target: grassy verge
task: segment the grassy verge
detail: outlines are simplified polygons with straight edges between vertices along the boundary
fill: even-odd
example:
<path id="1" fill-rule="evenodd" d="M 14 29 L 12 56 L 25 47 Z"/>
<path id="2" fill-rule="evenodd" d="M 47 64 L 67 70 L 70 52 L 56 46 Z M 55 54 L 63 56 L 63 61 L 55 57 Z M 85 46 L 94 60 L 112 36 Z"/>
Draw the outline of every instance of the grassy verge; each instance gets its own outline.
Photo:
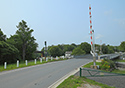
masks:
<path id="1" fill-rule="evenodd" d="M 88 84 L 92 86 L 93 85 L 97 87 L 106 88 L 116 88 L 114 87 L 113 87 L 100 83 L 97 82 L 86 78 L 85 77 L 71 76 L 70 77 L 61 83 L 57 88 L 73 88 L 82 87 L 86 84 Z"/>
<path id="2" fill-rule="evenodd" d="M 115 69 L 111 72 L 116 73 L 125 74 L 125 70 L 121 70 Z M 93 65 L 93 62 L 91 62 L 83 66 L 85 68 L 90 68 L 91 65 Z M 100 62 L 96 62 L 96 65 L 100 65 L 102 63 Z M 109 72 L 109 71 L 104 70 L 104 71 Z"/>
<path id="3" fill-rule="evenodd" d="M 90 68 L 91 65 L 93 65 L 93 62 L 91 62 L 87 64 L 82 67 L 89 68 Z M 96 62 L 96 65 L 100 65 L 102 63 L 100 62 Z"/>
<path id="4" fill-rule="evenodd" d="M 93 80 L 89 79 L 85 77 L 71 76 L 70 77 L 61 83 L 57 88 L 73 88 L 82 87 L 86 84 L 88 84 L 92 86 L 97 86 L 94 88 L 98 87 L 99 88 L 114 88 L 116 87 L 112 87 L 101 83 L 99 83 Z M 116 70 L 111 71 L 114 73 L 118 73 L 125 74 L 125 70 L 123 71 L 115 69 Z M 91 62 L 87 64 L 82 67 L 89 68 L 90 68 L 91 65 L 93 65 L 93 62 Z M 96 65 L 100 65 L 102 63 L 100 62 L 96 62 Z"/>
<path id="5" fill-rule="evenodd" d="M 111 72 L 116 73 L 125 74 L 125 70 L 120 70 L 116 69 Z"/>
<path id="6" fill-rule="evenodd" d="M 125 60 L 122 60 L 118 59 L 114 61 L 121 62 L 125 62 Z"/>
<path id="7" fill-rule="evenodd" d="M 27 66 L 25 62 L 21 62 L 20 61 L 19 66 L 18 68 L 16 63 L 14 64 L 8 64 L 6 69 L 5 70 L 3 65 L 0 65 L 0 72 L 10 70 L 21 68 L 30 66 L 42 64 L 50 62 L 59 61 L 64 60 L 68 60 L 66 59 L 57 59 L 59 60 L 52 59 L 54 60 L 49 60 L 46 62 L 47 61 L 42 61 L 42 63 L 38 60 L 35 65 L 34 61 L 28 62 Z"/>

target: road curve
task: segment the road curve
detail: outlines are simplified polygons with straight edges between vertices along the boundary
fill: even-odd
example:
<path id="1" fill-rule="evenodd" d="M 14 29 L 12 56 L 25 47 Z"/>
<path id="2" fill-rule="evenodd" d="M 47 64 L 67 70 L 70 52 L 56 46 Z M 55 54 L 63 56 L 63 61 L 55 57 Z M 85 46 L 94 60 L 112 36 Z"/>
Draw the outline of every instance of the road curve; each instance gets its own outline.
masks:
<path id="1" fill-rule="evenodd" d="M 45 64 L 34 66 L 23 68 L 22 68 L 15 70 L 3 72 L 0 73 L 0 88 L 47 88 L 52 84 L 68 73 L 82 65 L 92 60 L 93 59 L 70 59 L 68 60 L 60 61 L 47 63 Z"/>

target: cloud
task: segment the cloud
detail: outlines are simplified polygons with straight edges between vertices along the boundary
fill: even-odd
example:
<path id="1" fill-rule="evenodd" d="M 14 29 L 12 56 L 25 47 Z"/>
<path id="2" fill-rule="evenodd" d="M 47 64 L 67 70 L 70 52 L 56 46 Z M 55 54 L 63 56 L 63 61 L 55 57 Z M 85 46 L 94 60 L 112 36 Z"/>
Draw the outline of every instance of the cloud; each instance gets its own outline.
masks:
<path id="1" fill-rule="evenodd" d="M 104 36 L 100 34 L 96 34 L 98 35 L 94 38 L 97 39 L 99 39 L 103 37 Z"/>
<path id="2" fill-rule="evenodd" d="M 108 16 L 111 15 L 112 15 L 113 11 L 111 9 L 106 11 L 105 10 L 104 15 Z"/>
<path id="3" fill-rule="evenodd" d="M 83 36 L 83 40 L 87 40 L 91 37 L 88 35 L 84 37 Z"/>
<path id="4" fill-rule="evenodd" d="M 121 27 L 125 29 L 125 18 L 122 18 L 118 19 L 114 19 L 115 22 Z"/>

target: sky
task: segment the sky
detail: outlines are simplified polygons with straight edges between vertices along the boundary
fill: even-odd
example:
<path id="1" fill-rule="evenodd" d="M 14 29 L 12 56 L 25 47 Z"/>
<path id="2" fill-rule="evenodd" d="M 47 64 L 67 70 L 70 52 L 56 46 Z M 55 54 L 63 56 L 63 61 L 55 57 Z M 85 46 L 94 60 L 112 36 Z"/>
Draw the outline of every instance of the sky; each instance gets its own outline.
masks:
<path id="1" fill-rule="evenodd" d="M 28 27 L 29 27 L 35 31 L 32 34 L 35 38 L 39 46 L 37 49 L 40 50 L 44 47 L 44 42 L 47 41 L 47 46 L 62 44 L 70 44 L 74 43 L 76 44 L 80 44 L 83 42 L 87 42 L 90 44 L 91 41 L 89 31 L 90 33 L 90 25 L 89 20 L 90 22 L 89 13 L 89 4 L 91 4 L 92 20 L 92 26 L 94 31 L 95 41 L 96 44 L 103 44 L 103 43 L 115 46 L 119 46 L 123 40 L 124 42 L 125 40 L 125 0 L 0 0 L 0 27 L 1 29 L 7 37 L 9 39 L 10 35 L 14 35 L 18 29 L 17 28 L 16 26 L 23 20 L 27 22 Z"/>

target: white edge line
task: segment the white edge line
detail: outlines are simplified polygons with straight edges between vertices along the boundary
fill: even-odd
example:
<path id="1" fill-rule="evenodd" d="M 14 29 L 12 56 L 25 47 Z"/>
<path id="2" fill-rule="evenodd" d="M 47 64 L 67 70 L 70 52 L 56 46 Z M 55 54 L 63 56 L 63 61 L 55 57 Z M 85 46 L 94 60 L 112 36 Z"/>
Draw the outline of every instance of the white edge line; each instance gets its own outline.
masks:
<path id="1" fill-rule="evenodd" d="M 70 76 L 75 74 L 75 73 L 79 71 L 78 67 L 77 69 L 70 72 L 58 80 L 47 88 L 55 88 L 60 84 L 66 79 Z"/>
<path id="2" fill-rule="evenodd" d="M 66 79 L 70 76 L 73 75 L 79 71 L 79 68 L 93 61 L 90 61 L 82 65 L 76 69 L 70 72 L 58 80 L 48 87 L 49 88 L 56 88 L 58 86 Z"/>

